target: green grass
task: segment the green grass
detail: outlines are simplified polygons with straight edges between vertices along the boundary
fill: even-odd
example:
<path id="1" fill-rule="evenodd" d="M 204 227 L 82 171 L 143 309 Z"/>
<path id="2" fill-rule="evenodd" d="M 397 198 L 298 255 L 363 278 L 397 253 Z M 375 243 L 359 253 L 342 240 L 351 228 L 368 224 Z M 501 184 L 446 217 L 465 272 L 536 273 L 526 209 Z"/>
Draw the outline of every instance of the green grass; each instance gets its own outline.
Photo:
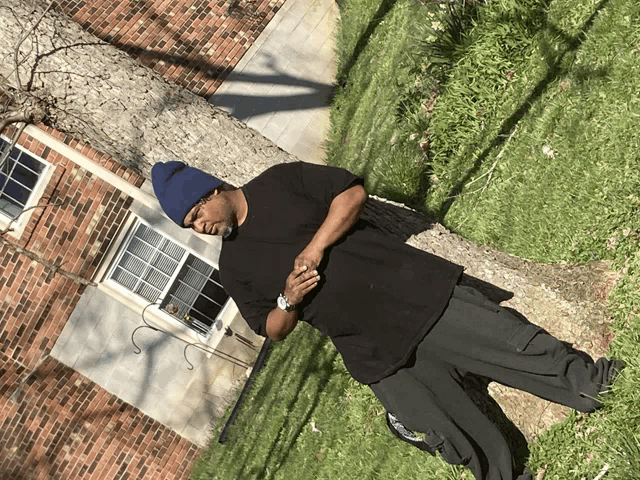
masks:
<path id="1" fill-rule="evenodd" d="M 541 261 L 585 261 L 590 259 L 616 257 L 615 252 L 607 250 L 607 240 L 617 236 L 619 241 L 628 238 L 616 231 L 621 224 L 636 232 L 640 178 L 638 168 L 638 119 L 631 110 L 638 101 L 640 56 L 637 46 L 640 42 L 638 23 L 626 19 L 638 14 L 638 2 L 622 1 L 606 3 L 590 25 L 589 17 L 599 6 L 595 3 L 570 11 L 566 1 L 554 3 L 545 25 L 533 38 L 519 65 L 505 66 L 514 72 L 514 80 L 508 84 L 490 73 L 477 75 L 472 72 L 482 71 L 482 55 L 475 55 L 458 66 L 434 112 L 430 127 L 433 131 L 432 169 L 439 182 L 430 189 L 425 206 L 451 228 L 478 242 L 491 244 L 506 251 Z M 462 87 L 473 76 L 480 77 L 479 83 L 501 86 L 470 94 Z M 491 51 L 493 37 L 479 32 L 477 41 L 482 52 Z M 495 163 L 490 184 L 487 176 L 470 186 L 465 186 L 490 170 Z M 462 136 L 447 134 L 461 125 L 466 134 Z M 473 109 L 491 112 L 473 118 Z M 566 18 L 553 12 L 564 7 Z M 478 99 L 472 107 L 468 106 L 472 97 Z M 584 40 L 579 32 L 586 32 Z"/>
<path id="2" fill-rule="evenodd" d="M 194 466 L 191 477 L 198 480 L 301 479 L 333 480 L 343 478 L 368 480 L 413 478 L 417 474 L 422 478 L 458 479 L 460 470 L 450 467 L 440 460 L 429 457 L 424 461 L 424 455 L 416 449 L 408 449 L 403 443 L 391 436 L 384 420 L 384 411 L 369 389 L 357 383 L 350 377 L 330 341 L 307 325 L 301 325 L 283 342 L 272 346 L 265 366 L 256 379 L 225 444 L 215 443 L 223 426 L 223 420 L 212 436 L 212 444 Z"/>
<path id="3" fill-rule="evenodd" d="M 407 139 L 414 132 L 404 129 L 404 122 L 398 122 L 398 118 L 408 114 L 402 110 L 401 100 L 407 100 L 405 90 L 410 83 L 416 80 L 414 54 L 411 49 L 423 36 L 422 29 L 430 25 L 435 15 L 434 8 L 427 10 L 418 2 L 395 1 L 387 0 L 379 9 L 375 2 L 348 2 L 342 9 L 342 25 L 338 38 L 338 56 L 340 60 L 338 78 L 346 81 L 346 86 L 334 100 L 331 117 L 332 127 L 329 142 L 329 161 L 366 175 L 370 190 L 390 198 L 395 198 L 412 204 L 417 201 L 422 182 L 422 165 L 413 153 L 416 149 L 417 141 Z M 366 48 L 362 48 L 364 35 L 366 40 Z M 385 16 L 380 16 L 382 11 L 386 11 Z"/>
<path id="4" fill-rule="evenodd" d="M 640 111 L 639 3 L 628 0 L 604 2 L 555 1 L 552 8 L 534 0 L 492 2 L 478 10 L 475 26 L 465 33 L 443 83 L 431 60 L 434 54 L 415 34 L 426 31 L 429 11 L 415 2 L 395 3 L 350 70 L 346 87 L 337 96 L 333 107 L 328 162 L 365 175 L 371 191 L 417 207 L 469 239 L 529 258 L 546 262 L 573 261 L 615 257 L 606 243 L 637 243 L 635 235 L 624 235 L 619 225 L 636 232 L 640 175 L 637 167 Z M 441 92 L 431 113 L 426 107 L 435 89 Z M 419 147 L 420 140 L 428 140 L 429 148 L 426 154 Z M 348 39 L 340 47 L 347 51 L 354 42 Z"/>
<path id="5" fill-rule="evenodd" d="M 344 0 L 338 36 L 338 80 L 342 83 L 332 106 L 328 162 L 365 175 L 370 192 L 412 205 L 471 240 L 538 261 L 554 263 L 609 259 L 625 274 L 609 300 L 616 335 L 610 352 L 629 363 L 602 411 L 589 415 L 575 415 L 541 435 L 531 447 L 530 465 L 536 470 L 546 468 L 545 480 L 593 479 L 609 464 L 604 480 L 628 480 L 640 477 L 640 215 L 640 3 L 635 0 L 553 0 L 488 0 L 486 5 L 466 0 L 464 10 L 416 0 Z M 369 390 L 350 379 L 332 345 L 305 325 L 273 349 L 225 446 L 213 443 L 194 468 L 193 479 L 399 479 L 416 478 L 471 479 L 471 475 L 392 439 L 384 422 L 383 411 Z"/>

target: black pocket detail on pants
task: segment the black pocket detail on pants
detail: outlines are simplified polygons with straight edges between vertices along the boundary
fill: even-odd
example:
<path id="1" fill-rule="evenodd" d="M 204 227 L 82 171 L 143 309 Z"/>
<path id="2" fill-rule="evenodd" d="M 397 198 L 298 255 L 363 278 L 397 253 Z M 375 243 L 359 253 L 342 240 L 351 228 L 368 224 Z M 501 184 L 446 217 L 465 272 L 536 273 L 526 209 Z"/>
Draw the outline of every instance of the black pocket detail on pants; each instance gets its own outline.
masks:
<path id="1" fill-rule="evenodd" d="M 463 459 L 451 442 L 447 439 L 442 437 L 432 430 L 428 430 L 425 434 L 425 442 L 440 453 L 441 457 L 448 463 L 452 465 L 463 465 L 468 463 L 468 459 Z"/>
<path id="2" fill-rule="evenodd" d="M 524 351 L 529 344 L 538 333 L 542 331 L 542 329 L 536 325 L 529 323 L 524 323 L 508 338 L 507 343 L 515 349 L 518 353 Z"/>

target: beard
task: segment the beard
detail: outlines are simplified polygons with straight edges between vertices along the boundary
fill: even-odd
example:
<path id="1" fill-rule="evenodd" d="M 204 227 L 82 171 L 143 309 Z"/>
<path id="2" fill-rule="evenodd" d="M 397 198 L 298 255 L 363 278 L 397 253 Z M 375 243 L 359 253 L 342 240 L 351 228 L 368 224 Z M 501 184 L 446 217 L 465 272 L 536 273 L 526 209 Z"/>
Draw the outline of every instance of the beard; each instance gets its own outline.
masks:
<path id="1" fill-rule="evenodd" d="M 233 233 L 233 227 L 231 226 L 226 226 L 222 234 L 222 238 L 225 239 L 229 238 L 232 233 Z"/>

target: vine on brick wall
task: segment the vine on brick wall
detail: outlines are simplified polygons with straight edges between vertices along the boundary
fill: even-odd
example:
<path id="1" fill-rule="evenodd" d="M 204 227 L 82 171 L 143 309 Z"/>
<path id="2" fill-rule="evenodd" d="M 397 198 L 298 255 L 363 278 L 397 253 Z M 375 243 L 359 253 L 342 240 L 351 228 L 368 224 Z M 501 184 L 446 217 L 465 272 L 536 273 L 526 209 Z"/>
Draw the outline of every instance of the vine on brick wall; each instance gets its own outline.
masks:
<path id="1" fill-rule="evenodd" d="M 81 285 L 90 285 L 95 286 L 95 283 L 71 272 L 65 270 L 61 268 L 61 263 L 50 262 L 34 252 L 20 247 L 6 239 L 4 235 L 12 231 L 11 225 L 23 214 L 29 210 L 37 208 L 45 208 L 51 206 L 58 206 L 62 205 L 54 202 L 49 202 L 45 204 L 40 204 L 24 209 L 10 221 L 6 228 L 0 232 L 0 243 L 6 246 L 10 249 L 31 259 L 43 265 L 49 271 L 46 282 L 50 282 L 56 274 L 66 277 Z"/>

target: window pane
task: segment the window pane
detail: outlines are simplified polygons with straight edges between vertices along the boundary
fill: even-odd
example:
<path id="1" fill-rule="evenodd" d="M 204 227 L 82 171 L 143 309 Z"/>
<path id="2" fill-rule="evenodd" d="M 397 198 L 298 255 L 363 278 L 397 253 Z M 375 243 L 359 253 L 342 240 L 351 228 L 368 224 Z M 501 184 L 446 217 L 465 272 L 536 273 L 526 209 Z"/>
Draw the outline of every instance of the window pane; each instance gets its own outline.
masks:
<path id="1" fill-rule="evenodd" d="M 26 207 L 35 188 L 38 182 L 40 174 L 45 170 L 46 164 L 16 147 L 12 151 L 0 169 L 0 212 L 12 218 L 16 216 Z M 11 145 L 6 141 L 0 138 L 0 149 L 3 153 Z"/>
<path id="2" fill-rule="evenodd" d="M 38 173 L 27 168 L 20 164 L 17 164 L 11 176 L 13 180 L 22 185 L 30 190 L 33 190 L 37 182 L 38 178 Z"/>
<path id="3" fill-rule="evenodd" d="M 0 195 L 0 209 L 5 213 L 12 218 L 16 217 L 22 210 L 22 207 L 10 198 L 4 195 Z"/>
<path id="4" fill-rule="evenodd" d="M 144 276 L 143 280 L 148 283 L 162 291 L 167 284 L 170 278 L 169 276 L 163 274 L 157 270 L 152 268 L 148 268 L 146 273 Z"/>
<path id="5" fill-rule="evenodd" d="M 144 224 L 140 223 L 135 227 L 135 232 L 127 244 L 123 246 L 124 251 L 110 277 L 129 290 L 151 302 L 156 302 L 175 274 L 185 250 L 159 233 Z"/>
<path id="6" fill-rule="evenodd" d="M 217 270 L 212 266 L 190 254 L 170 289 L 166 299 L 161 307 L 192 328 L 203 333 L 208 333 L 213 325 L 217 316 L 228 299 L 228 296 L 222 287 L 211 281 L 211 277 L 219 278 Z"/>
<path id="7" fill-rule="evenodd" d="M 179 261 L 182 257 L 185 252 L 185 250 L 174 243 L 167 240 L 161 248 L 161 251 L 167 255 L 175 260 Z"/>
<path id="8" fill-rule="evenodd" d="M 219 272 L 218 270 L 214 270 L 210 276 L 210 279 L 217 283 L 217 284 L 221 285 L 220 279 Z"/>
<path id="9" fill-rule="evenodd" d="M 133 237 L 127 249 L 127 251 L 146 262 L 150 262 L 154 251 L 153 247 L 136 237 Z"/>
<path id="10" fill-rule="evenodd" d="M 214 267 L 195 257 L 193 257 L 193 260 L 190 265 L 194 269 L 202 274 L 207 277 L 215 270 Z"/>
<path id="11" fill-rule="evenodd" d="M 194 270 L 188 267 L 184 274 L 183 281 L 197 291 L 201 291 L 207 281 L 207 277 Z"/>
<path id="12" fill-rule="evenodd" d="M 138 278 L 142 276 L 144 272 L 147 267 L 147 264 L 128 252 L 125 252 L 119 264 L 121 268 L 126 270 Z"/>
<path id="13" fill-rule="evenodd" d="M 139 238 L 145 242 L 153 247 L 158 247 L 163 240 L 163 236 L 152 229 L 143 224 L 140 224 L 135 234 L 135 236 Z"/>
<path id="14" fill-rule="evenodd" d="M 208 281 L 202 293 L 215 302 L 221 305 L 227 300 L 228 296 L 224 290 L 218 285 L 212 281 Z"/>
<path id="15" fill-rule="evenodd" d="M 22 185 L 18 183 L 11 177 L 6 183 L 4 187 L 4 191 L 2 193 L 3 198 L 7 198 L 13 203 L 22 207 L 26 204 L 28 200 L 32 190 L 26 188 Z"/>
<path id="16" fill-rule="evenodd" d="M 5 213 L 12 218 L 14 218 L 18 216 L 23 209 L 17 205 L 9 199 L 3 198 L 5 197 L 0 197 L 0 209 Z"/>
<path id="17" fill-rule="evenodd" d="M 190 312 L 192 318 L 199 320 L 202 324 L 206 325 L 210 330 L 213 325 L 215 319 L 221 310 L 223 308 L 212 303 L 206 303 L 196 302 L 196 303 Z M 201 300 L 202 296 L 198 299 Z M 201 312 L 206 312 L 206 314 Z"/>
<path id="18" fill-rule="evenodd" d="M 135 276 L 126 271 L 119 267 L 117 267 L 114 271 L 111 278 L 129 290 L 133 291 L 138 280 Z"/>
<path id="19" fill-rule="evenodd" d="M 183 281 L 177 280 L 177 288 L 174 288 L 173 294 L 175 298 L 188 305 L 192 305 L 195 301 L 199 295 L 199 291 L 194 289 L 182 282 Z"/>
<path id="20" fill-rule="evenodd" d="M 15 160 L 17 160 L 20 156 L 21 151 L 17 148 L 14 148 L 11 152 L 9 156 L 9 158 L 11 158 Z M 7 147 L 8 149 L 9 144 L 7 141 L 6 149 Z"/>
<path id="21" fill-rule="evenodd" d="M 153 303 L 157 301 L 160 295 L 161 291 L 156 289 L 145 283 L 141 282 L 135 292 L 136 293 L 146 299 L 150 302 Z"/>
<path id="22" fill-rule="evenodd" d="M 28 171 L 36 176 L 42 173 L 45 167 L 45 164 L 30 156 L 24 152 L 20 152 L 19 161 L 22 171 Z M 14 152 L 18 150 L 16 149 Z"/>
<path id="23" fill-rule="evenodd" d="M 161 252 L 157 252 L 150 264 L 158 269 L 166 274 L 171 275 L 175 270 L 177 268 L 178 262 L 171 259 L 167 257 Z"/>

